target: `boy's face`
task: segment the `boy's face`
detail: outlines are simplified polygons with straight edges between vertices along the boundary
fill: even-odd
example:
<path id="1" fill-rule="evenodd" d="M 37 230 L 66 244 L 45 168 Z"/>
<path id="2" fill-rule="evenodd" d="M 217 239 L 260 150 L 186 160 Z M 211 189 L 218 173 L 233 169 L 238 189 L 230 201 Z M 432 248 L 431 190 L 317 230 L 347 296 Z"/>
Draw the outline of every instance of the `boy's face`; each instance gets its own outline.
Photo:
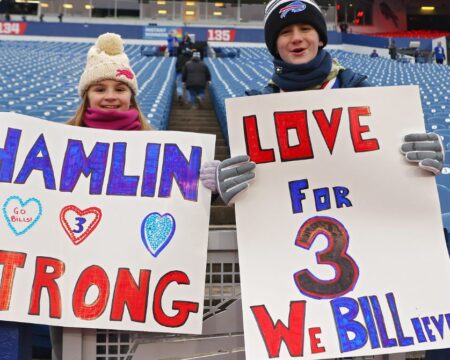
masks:
<path id="1" fill-rule="evenodd" d="M 318 32 L 310 25 L 299 23 L 287 26 L 280 31 L 277 40 L 277 50 L 280 57 L 284 62 L 292 64 L 304 64 L 309 62 L 318 54 L 319 47 L 323 46 L 323 42 L 320 41 Z"/>

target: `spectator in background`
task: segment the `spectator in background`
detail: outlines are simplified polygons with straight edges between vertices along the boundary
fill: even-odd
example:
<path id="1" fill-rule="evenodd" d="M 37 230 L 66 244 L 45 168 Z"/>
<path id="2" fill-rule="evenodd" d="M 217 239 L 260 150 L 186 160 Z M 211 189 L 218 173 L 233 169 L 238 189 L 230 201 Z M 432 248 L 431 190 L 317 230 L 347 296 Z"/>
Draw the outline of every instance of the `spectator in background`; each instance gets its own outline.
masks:
<path id="1" fill-rule="evenodd" d="M 173 31 L 169 33 L 167 39 L 167 47 L 169 55 L 170 56 L 177 56 L 178 46 L 179 46 L 178 41 L 178 39 L 176 35 L 176 31 Z"/>
<path id="2" fill-rule="evenodd" d="M 348 24 L 346 23 L 341 23 L 339 26 L 342 33 L 347 33 L 348 31 Z"/>
<path id="3" fill-rule="evenodd" d="M 377 49 L 373 49 L 372 53 L 370 54 L 370 58 L 378 58 L 379 56 L 376 50 Z"/>
<path id="4" fill-rule="evenodd" d="M 64 14 L 62 12 L 60 13 L 59 13 L 57 17 L 58 17 L 60 24 L 62 22 Z"/>
<path id="5" fill-rule="evenodd" d="M 44 14 L 41 13 L 39 17 L 39 21 L 42 22 L 44 22 L 43 18 L 44 20 Z"/>
<path id="6" fill-rule="evenodd" d="M 191 60 L 186 63 L 183 70 L 182 76 L 182 80 L 188 93 L 188 103 L 194 110 L 197 106 L 196 102 L 201 107 L 204 101 L 206 87 L 211 80 L 211 76 L 210 72 L 208 68 L 201 59 L 201 56 L 199 52 L 194 52 Z"/>
<path id="7" fill-rule="evenodd" d="M 414 52 L 414 57 L 416 65 L 418 63 L 419 63 L 420 52 L 419 48 L 416 48 Z"/>
<path id="8" fill-rule="evenodd" d="M 5 21 L 11 21 L 11 17 L 9 13 L 7 11 L 4 16 L 5 16 Z"/>
<path id="9" fill-rule="evenodd" d="M 179 54 L 183 52 L 183 50 L 188 49 L 192 50 L 193 44 L 191 39 L 188 33 L 185 33 L 183 38 L 179 46 L 178 53 Z"/>
<path id="10" fill-rule="evenodd" d="M 437 46 L 434 48 L 433 55 L 435 57 L 437 65 L 438 64 L 443 64 L 444 60 L 446 59 L 445 54 L 444 47 L 443 49 L 441 41 L 439 41 Z"/>
<path id="11" fill-rule="evenodd" d="M 27 21 L 26 15 L 23 14 L 21 17 L 22 21 L 25 22 Z"/>
<path id="12" fill-rule="evenodd" d="M 396 45 L 395 40 L 391 40 L 390 44 L 389 45 L 389 53 L 390 57 L 392 60 L 396 60 L 397 58 L 397 49 Z"/>
<path id="13" fill-rule="evenodd" d="M 184 103 L 183 84 L 182 77 L 185 64 L 190 60 L 192 56 L 192 52 L 190 48 L 185 48 L 187 49 L 181 50 L 181 51 L 177 58 L 176 67 L 176 89 L 178 101 L 180 104 Z"/>

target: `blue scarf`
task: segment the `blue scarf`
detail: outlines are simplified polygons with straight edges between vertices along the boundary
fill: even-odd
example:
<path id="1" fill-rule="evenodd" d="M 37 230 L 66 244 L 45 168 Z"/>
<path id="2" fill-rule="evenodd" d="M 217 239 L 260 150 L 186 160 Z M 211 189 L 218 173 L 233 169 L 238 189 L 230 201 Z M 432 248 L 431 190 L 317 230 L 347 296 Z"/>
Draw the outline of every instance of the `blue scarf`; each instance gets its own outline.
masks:
<path id="1" fill-rule="evenodd" d="M 320 49 L 316 57 L 306 64 L 289 64 L 280 59 L 274 58 L 273 63 L 274 63 L 275 71 L 272 80 L 278 87 L 284 91 L 299 91 L 316 86 L 321 85 L 328 76 L 332 68 L 332 59 L 330 55 L 327 51 Z"/>

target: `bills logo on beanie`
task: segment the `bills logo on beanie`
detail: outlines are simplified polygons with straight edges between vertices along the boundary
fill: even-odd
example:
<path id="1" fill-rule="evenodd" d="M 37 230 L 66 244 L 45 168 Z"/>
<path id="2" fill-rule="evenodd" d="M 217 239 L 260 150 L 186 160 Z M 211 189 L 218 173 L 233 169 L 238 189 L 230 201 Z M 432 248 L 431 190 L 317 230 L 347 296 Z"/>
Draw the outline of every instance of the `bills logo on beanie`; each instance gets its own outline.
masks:
<path id="1" fill-rule="evenodd" d="M 310 25 L 319 33 L 319 38 L 323 43 L 324 47 L 327 43 L 327 31 L 325 18 L 320 8 L 314 0 L 271 0 L 266 7 L 264 21 L 265 41 L 268 49 L 274 57 L 278 57 L 277 46 L 277 39 L 281 30 L 287 26 L 300 23 Z"/>
<path id="2" fill-rule="evenodd" d="M 124 51 L 123 41 L 119 34 L 110 33 L 106 33 L 99 36 L 94 46 L 91 47 L 88 53 L 86 66 L 84 71 L 81 76 L 78 88 L 79 95 L 83 96 L 90 86 L 98 82 L 105 80 L 114 80 L 123 82 L 130 88 L 135 96 L 138 91 L 138 87 L 136 77 L 130 66 L 128 57 Z"/>
<path id="3" fill-rule="evenodd" d="M 295 1 L 290 4 L 280 9 L 279 12 L 281 14 L 280 18 L 285 18 L 287 14 L 291 11 L 294 13 L 300 12 L 306 9 L 306 5 L 300 1 Z"/>

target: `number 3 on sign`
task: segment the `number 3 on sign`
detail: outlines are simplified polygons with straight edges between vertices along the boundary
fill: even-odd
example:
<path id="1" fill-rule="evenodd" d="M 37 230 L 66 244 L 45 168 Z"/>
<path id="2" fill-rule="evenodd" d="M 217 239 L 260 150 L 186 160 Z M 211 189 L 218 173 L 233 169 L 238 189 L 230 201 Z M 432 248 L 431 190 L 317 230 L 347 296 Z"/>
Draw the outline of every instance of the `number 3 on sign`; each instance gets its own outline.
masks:
<path id="1" fill-rule="evenodd" d="M 78 234 L 83 232 L 84 230 L 84 224 L 86 223 L 86 219 L 83 217 L 77 217 L 74 219 L 78 222 L 74 225 L 77 226 L 77 229 L 72 229 L 73 233 L 74 233 Z"/>
<path id="2" fill-rule="evenodd" d="M 299 290 L 307 296 L 320 299 L 329 299 L 344 295 L 350 291 L 355 287 L 359 274 L 359 270 L 357 264 L 347 253 L 349 241 L 349 236 L 346 229 L 340 222 L 333 218 L 327 217 L 313 217 L 306 221 L 299 230 L 296 239 L 295 244 L 300 247 L 309 250 L 318 235 L 322 235 L 326 237 L 328 241 L 327 247 L 316 255 L 318 264 L 323 264 L 333 266 L 335 273 L 335 277 L 330 280 L 322 280 L 313 275 L 309 270 L 305 269 L 294 274 L 294 280 Z"/>

